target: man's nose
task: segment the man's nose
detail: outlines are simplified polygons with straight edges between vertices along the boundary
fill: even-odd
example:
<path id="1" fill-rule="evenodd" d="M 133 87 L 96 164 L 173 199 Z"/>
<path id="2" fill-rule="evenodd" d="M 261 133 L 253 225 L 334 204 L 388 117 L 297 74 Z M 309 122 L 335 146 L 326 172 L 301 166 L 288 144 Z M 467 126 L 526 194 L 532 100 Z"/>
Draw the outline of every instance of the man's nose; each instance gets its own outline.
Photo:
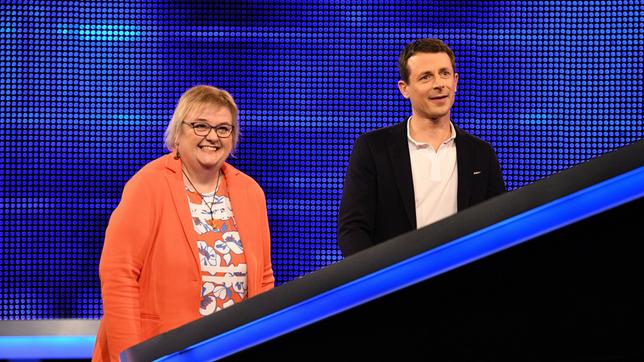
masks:
<path id="1" fill-rule="evenodd" d="M 445 87 L 445 80 L 440 77 L 436 77 L 433 86 L 433 88 L 441 89 Z"/>

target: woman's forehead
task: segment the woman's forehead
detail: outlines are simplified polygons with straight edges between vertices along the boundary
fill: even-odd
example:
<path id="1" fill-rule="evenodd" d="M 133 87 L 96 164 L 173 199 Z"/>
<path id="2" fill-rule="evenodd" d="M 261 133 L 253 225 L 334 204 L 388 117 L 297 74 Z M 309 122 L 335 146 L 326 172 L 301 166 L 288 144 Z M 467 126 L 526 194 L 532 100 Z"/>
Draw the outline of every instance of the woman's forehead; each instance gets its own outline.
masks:
<path id="1" fill-rule="evenodd" d="M 200 118 L 207 114 L 217 113 L 225 111 L 232 119 L 232 115 L 229 109 L 224 105 L 215 103 L 203 102 L 199 103 L 195 103 L 187 113 L 186 115 L 186 119 L 193 119 Z"/>

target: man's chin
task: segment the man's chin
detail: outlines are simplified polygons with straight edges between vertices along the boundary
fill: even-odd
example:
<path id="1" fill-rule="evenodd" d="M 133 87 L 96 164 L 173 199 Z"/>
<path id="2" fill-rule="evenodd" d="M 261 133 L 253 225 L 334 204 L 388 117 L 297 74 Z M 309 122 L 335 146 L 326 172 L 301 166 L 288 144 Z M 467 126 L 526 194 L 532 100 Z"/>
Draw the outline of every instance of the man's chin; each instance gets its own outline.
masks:
<path id="1" fill-rule="evenodd" d="M 448 121 L 450 120 L 450 112 L 434 112 L 430 113 L 424 113 L 423 118 L 433 121 L 438 122 L 444 119 Z"/>

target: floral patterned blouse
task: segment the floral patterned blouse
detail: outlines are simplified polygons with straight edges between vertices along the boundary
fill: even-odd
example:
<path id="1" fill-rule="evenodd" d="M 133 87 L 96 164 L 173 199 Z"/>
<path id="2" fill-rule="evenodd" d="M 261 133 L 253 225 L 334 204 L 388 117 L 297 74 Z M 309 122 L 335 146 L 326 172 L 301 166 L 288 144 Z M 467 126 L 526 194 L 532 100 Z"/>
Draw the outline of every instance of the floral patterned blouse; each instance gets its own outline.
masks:
<path id="1" fill-rule="evenodd" d="M 200 314 L 205 316 L 239 302 L 247 297 L 247 267 L 242 244 L 240 240 L 229 197 L 225 178 L 223 178 L 216 193 L 205 194 L 203 200 L 198 193 L 186 188 L 191 213 L 195 230 L 199 236 L 197 243 L 200 256 L 200 263 L 202 279 L 200 310 Z"/>

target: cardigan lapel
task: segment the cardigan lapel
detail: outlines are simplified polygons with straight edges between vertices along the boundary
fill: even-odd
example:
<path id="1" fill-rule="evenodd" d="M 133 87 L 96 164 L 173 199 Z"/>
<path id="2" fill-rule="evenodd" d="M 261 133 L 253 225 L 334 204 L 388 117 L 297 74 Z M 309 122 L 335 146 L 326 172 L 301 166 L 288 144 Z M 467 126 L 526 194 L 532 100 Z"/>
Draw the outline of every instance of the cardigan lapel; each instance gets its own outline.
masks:
<path id="1" fill-rule="evenodd" d="M 456 136 L 455 140 L 457 152 L 457 167 L 458 175 L 457 198 L 457 210 L 461 211 L 469 206 L 470 191 L 472 182 L 473 162 L 472 146 L 469 140 L 465 135 L 464 131 L 458 127 L 454 126 L 456 130 Z"/>
<path id="2" fill-rule="evenodd" d="M 416 227 L 416 220 L 415 203 L 410 155 L 409 154 L 407 134 L 407 120 L 391 128 L 391 138 L 387 141 L 389 153 L 391 160 L 394 178 L 404 206 L 405 212 L 414 230 Z"/>
<path id="3" fill-rule="evenodd" d="M 226 180 L 228 187 L 228 191 L 235 221 L 243 248 L 247 266 L 248 293 L 249 297 L 257 294 L 259 287 L 255 282 L 258 278 L 254 276 L 262 271 L 257 270 L 258 261 L 255 259 L 257 255 L 261 255 L 261 250 L 257 250 L 259 237 L 257 233 L 259 223 L 256 210 L 259 202 L 248 195 L 248 186 L 244 181 L 241 172 L 229 164 L 225 163 L 222 167 L 222 171 Z"/>
<path id="4" fill-rule="evenodd" d="M 257 228 L 254 224 L 252 208 L 257 200 L 250 200 L 245 186 L 240 177 L 241 172 L 225 162 L 221 168 L 228 186 L 228 191 L 236 224 L 243 244 L 247 267 L 248 289 L 248 296 L 257 294 L 258 286 L 254 283 L 257 266 L 257 261 L 253 258 L 260 251 L 254 250 L 258 247 L 252 242 L 259 237 L 252 234 Z M 166 157 L 166 168 L 172 172 L 167 173 L 166 178 L 170 191 L 175 210 L 180 220 L 181 226 L 185 235 L 185 239 L 194 257 L 196 270 L 200 275 L 200 260 L 196 244 L 198 236 L 194 229 L 193 221 L 187 203 L 186 195 L 184 190 L 181 169 L 181 160 L 175 160 L 171 154 Z"/>
<path id="5" fill-rule="evenodd" d="M 201 273 L 200 266 L 200 260 L 196 242 L 198 236 L 195 230 L 190 210 L 187 204 L 187 199 L 181 172 L 182 165 L 180 159 L 175 159 L 172 153 L 166 156 L 165 166 L 170 172 L 166 173 L 165 178 L 169 188 L 174 208 L 177 215 L 180 221 L 181 226 L 185 236 L 185 243 L 186 241 L 195 261 L 195 266 L 199 275 Z"/>

